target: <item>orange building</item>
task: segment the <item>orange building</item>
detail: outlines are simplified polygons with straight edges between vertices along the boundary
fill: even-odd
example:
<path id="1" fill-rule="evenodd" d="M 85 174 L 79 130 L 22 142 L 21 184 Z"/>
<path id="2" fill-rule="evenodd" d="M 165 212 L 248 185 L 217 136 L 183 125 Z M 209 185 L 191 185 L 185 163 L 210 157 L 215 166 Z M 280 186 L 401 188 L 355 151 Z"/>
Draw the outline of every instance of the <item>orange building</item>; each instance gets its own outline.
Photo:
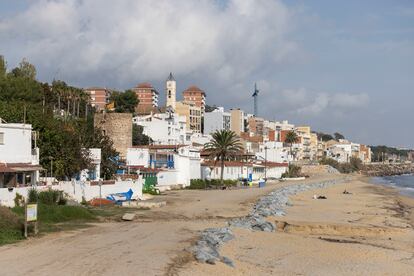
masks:
<path id="1" fill-rule="evenodd" d="M 152 110 L 153 112 L 154 108 L 158 107 L 158 93 L 153 86 L 149 83 L 141 83 L 136 86 L 133 90 L 136 94 L 139 101 L 138 105 L 136 108 L 136 112 L 139 114 L 149 114 Z"/>
<path id="2" fill-rule="evenodd" d="M 202 114 L 204 114 L 205 110 L 206 99 L 206 95 L 205 92 L 196 86 L 191 86 L 187 88 L 187 89 L 183 91 L 183 96 L 184 102 L 191 102 L 195 104 L 195 106 L 200 107 L 201 109 Z"/>
<path id="3" fill-rule="evenodd" d="M 99 87 L 91 87 L 84 90 L 89 94 L 90 98 L 90 102 L 92 106 L 96 108 L 98 110 L 104 110 L 110 96 L 110 92 L 108 89 Z"/>

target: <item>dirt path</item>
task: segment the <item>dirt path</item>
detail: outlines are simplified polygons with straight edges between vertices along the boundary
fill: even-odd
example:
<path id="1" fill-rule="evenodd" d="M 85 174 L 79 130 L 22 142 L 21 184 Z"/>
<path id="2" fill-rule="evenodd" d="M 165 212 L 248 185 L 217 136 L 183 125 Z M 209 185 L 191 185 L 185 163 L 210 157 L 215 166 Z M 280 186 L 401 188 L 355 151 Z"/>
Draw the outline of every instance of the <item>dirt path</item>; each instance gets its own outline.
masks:
<path id="1" fill-rule="evenodd" d="M 160 209 L 148 211 L 138 211 L 138 220 L 133 222 L 103 223 L 90 228 L 69 232 L 51 234 L 44 237 L 23 242 L 17 244 L 0 247 L 0 261 L 1 275 L 129 275 L 163 275 L 173 272 L 171 263 L 177 259 L 197 236 L 198 231 L 211 227 L 224 225 L 226 219 L 246 215 L 258 197 L 268 193 L 279 186 L 293 184 L 292 182 L 282 184 L 270 184 L 261 190 L 257 188 L 236 190 L 194 191 L 186 190 L 169 192 L 159 198 L 167 201 L 167 206 Z"/>

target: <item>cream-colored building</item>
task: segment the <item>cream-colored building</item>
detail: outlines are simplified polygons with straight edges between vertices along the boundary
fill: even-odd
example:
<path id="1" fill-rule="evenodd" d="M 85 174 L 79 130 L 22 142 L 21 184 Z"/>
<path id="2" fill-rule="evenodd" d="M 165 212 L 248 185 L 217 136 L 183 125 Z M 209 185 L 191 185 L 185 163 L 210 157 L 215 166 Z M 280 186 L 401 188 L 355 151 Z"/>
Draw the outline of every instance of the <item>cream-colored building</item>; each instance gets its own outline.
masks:
<path id="1" fill-rule="evenodd" d="M 231 112 L 230 129 L 238 135 L 243 132 L 245 131 L 244 124 L 244 114 L 243 110 L 237 109 L 231 109 L 230 114 Z"/>
<path id="2" fill-rule="evenodd" d="M 201 133 L 201 116 L 202 112 L 200 107 L 196 106 L 194 103 L 190 102 L 184 102 L 180 101 L 182 102 L 176 102 L 175 105 L 175 111 L 178 115 L 187 117 L 186 118 L 186 128 L 194 133 Z"/>

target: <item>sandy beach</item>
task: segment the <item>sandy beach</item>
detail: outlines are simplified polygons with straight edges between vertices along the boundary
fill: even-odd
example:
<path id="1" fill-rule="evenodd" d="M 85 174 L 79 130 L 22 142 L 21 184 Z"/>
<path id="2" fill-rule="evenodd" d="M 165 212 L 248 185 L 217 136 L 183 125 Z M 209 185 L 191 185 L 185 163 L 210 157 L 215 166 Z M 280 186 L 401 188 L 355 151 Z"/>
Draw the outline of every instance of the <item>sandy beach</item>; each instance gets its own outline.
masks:
<path id="1" fill-rule="evenodd" d="M 179 275 L 344 275 L 412 275 L 414 268 L 414 239 L 412 206 L 414 206 L 414 200 L 401 196 L 393 189 L 370 184 L 366 178 L 355 177 L 350 182 L 333 186 L 329 188 L 303 192 L 291 198 L 292 206 L 287 208 L 287 215 L 283 217 L 269 217 L 268 220 L 276 223 L 279 229 L 275 233 L 257 232 L 241 229 L 234 229 L 235 239 L 223 245 L 219 253 L 234 261 L 234 269 L 222 263 L 210 265 L 193 262 L 180 271 Z M 327 199 L 313 199 L 313 195 L 325 195 Z M 342 194 L 345 189 L 352 194 Z"/>
<path id="2" fill-rule="evenodd" d="M 207 275 L 215 274 L 232 275 L 410 275 L 414 268 L 414 237 L 412 208 L 414 200 L 399 196 L 395 190 L 367 183 L 367 179 L 354 177 L 352 181 L 323 189 L 307 191 L 291 197 L 292 206 L 286 208 L 287 216 L 266 218 L 278 226 L 277 232 L 255 232 L 238 228 L 233 229 L 236 238 L 221 246 L 220 253 L 234 261 L 234 268 L 219 262 L 214 265 L 198 263 L 189 251 L 203 229 L 226 226 L 228 220 L 248 214 L 257 200 L 275 190 L 285 186 L 310 183 L 342 177 L 337 175 L 324 175 L 297 182 L 270 183 L 264 188 L 203 191 L 192 190 L 171 191 L 159 197 L 167 202 L 167 206 L 159 209 L 136 211 L 138 219 L 132 222 L 119 222 L 101 223 L 87 229 L 51 234 L 16 244 L 0 247 L 0 256 L 1 275 L 49 275 L 57 273 L 64 275 Z M 313 194 L 324 195 L 328 199 L 314 200 Z M 345 189 L 353 194 L 341 194 Z"/>

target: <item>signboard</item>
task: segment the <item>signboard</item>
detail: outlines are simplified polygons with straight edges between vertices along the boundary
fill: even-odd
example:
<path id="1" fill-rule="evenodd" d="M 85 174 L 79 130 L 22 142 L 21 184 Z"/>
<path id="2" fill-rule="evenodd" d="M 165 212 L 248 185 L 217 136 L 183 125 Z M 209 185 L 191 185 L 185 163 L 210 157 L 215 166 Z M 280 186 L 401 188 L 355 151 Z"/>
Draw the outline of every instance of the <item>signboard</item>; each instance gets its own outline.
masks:
<path id="1" fill-rule="evenodd" d="M 26 213 L 26 221 L 29 222 L 37 221 L 37 204 L 27 204 Z"/>

